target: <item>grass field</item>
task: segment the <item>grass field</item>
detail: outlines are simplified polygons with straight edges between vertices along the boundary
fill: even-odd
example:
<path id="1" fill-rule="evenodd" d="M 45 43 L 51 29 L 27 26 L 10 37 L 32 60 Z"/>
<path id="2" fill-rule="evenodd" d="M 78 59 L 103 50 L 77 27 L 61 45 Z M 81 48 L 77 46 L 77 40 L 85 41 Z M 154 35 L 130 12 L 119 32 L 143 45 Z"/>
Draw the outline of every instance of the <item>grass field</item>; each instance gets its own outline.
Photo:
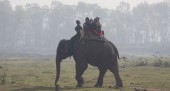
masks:
<path id="1" fill-rule="evenodd" d="M 120 75 L 123 81 L 124 87 L 125 88 L 118 89 L 114 89 L 113 86 L 115 85 L 115 81 L 114 76 L 111 72 L 108 71 L 105 76 L 103 88 L 95 88 L 93 87 L 97 80 L 98 74 L 98 69 L 89 65 L 83 76 L 85 81 L 85 84 L 83 88 L 76 88 L 75 71 L 75 63 L 73 59 L 69 59 L 63 60 L 62 64 L 61 65 L 61 73 L 59 83 L 61 91 L 170 91 L 170 58 L 168 57 L 134 57 L 132 56 L 130 57 L 118 60 L 119 61 L 119 65 Z M 0 59 L 0 91 L 55 91 L 54 80 L 55 82 L 55 59 L 51 58 L 42 59 L 36 58 L 8 58 L 4 59 Z"/>

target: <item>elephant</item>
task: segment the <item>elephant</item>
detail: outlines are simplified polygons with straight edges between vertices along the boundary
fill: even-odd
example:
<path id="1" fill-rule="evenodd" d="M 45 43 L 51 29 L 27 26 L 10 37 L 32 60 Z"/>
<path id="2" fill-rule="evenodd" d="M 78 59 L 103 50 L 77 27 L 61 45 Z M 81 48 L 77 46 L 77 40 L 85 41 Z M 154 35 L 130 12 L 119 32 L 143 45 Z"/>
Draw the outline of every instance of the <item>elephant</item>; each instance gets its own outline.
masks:
<path id="1" fill-rule="evenodd" d="M 75 78 L 77 81 L 77 86 L 75 87 L 82 87 L 84 83 L 83 77 L 82 76 L 88 66 L 88 64 L 98 67 L 99 73 L 98 79 L 96 84 L 93 86 L 98 87 L 102 87 L 103 85 L 103 79 L 105 74 L 107 70 L 109 70 L 113 73 L 115 77 L 116 83 L 115 87 L 118 88 L 123 87 L 122 81 L 119 74 L 118 65 L 118 60 L 119 56 L 118 51 L 114 44 L 108 40 L 102 42 L 95 40 L 86 40 L 84 45 L 84 43 L 83 43 L 78 39 L 75 40 L 73 46 L 73 52 L 70 53 L 69 51 L 70 41 L 72 40 L 66 40 L 64 39 L 60 41 L 57 48 L 56 59 L 56 78 L 55 83 L 56 87 L 60 76 L 60 64 L 62 60 L 68 57 L 73 56 L 73 57 L 75 61 L 76 74 Z"/>

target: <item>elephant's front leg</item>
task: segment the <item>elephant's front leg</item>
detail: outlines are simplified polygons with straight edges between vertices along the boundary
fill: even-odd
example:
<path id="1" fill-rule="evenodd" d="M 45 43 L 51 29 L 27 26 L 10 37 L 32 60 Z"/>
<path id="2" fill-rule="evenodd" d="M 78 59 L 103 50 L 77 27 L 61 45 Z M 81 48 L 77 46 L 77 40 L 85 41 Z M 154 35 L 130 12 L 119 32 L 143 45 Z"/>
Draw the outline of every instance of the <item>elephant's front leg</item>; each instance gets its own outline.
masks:
<path id="1" fill-rule="evenodd" d="M 102 87 L 103 83 L 103 78 L 107 70 L 106 68 L 99 68 L 99 76 L 96 84 L 95 87 Z"/>
<path id="2" fill-rule="evenodd" d="M 78 63 L 80 64 L 76 63 L 76 77 L 75 77 L 77 81 L 77 86 L 75 87 L 82 87 L 84 83 L 83 77 L 82 76 L 85 70 L 87 69 L 88 65 L 87 63 Z"/>

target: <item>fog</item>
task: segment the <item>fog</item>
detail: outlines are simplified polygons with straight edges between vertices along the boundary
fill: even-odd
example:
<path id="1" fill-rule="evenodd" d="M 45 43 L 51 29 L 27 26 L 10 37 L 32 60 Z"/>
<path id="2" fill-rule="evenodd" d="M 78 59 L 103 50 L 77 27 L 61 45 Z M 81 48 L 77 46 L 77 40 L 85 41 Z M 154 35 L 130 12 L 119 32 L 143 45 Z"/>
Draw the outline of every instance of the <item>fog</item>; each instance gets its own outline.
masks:
<path id="1" fill-rule="evenodd" d="M 30 54 L 36 54 L 55 55 L 57 46 L 61 39 L 69 39 L 76 34 L 75 29 L 74 31 L 75 26 L 75 22 L 78 18 L 81 22 L 81 26 L 84 22 L 85 17 L 94 18 L 97 16 L 101 18 L 100 21 L 102 25 L 102 29 L 104 30 L 106 38 L 114 43 L 117 47 L 121 56 L 121 54 L 152 55 L 170 55 L 170 50 L 169 46 L 170 44 L 170 5 L 166 2 L 161 2 L 153 4 L 149 4 L 145 2 L 139 4 L 135 7 L 131 9 L 130 4 L 125 2 L 121 2 L 114 10 L 106 9 L 102 8 L 96 4 L 88 4 L 81 2 L 76 5 L 63 5 L 62 3 L 55 1 L 51 3 L 51 7 L 45 6 L 40 6 L 37 4 L 28 4 L 24 6 L 17 6 L 13 10 L 9 1 L 5 0 L 6 1 L 0 1 L 0 54 L 3 55 L 7 53 Z"/>

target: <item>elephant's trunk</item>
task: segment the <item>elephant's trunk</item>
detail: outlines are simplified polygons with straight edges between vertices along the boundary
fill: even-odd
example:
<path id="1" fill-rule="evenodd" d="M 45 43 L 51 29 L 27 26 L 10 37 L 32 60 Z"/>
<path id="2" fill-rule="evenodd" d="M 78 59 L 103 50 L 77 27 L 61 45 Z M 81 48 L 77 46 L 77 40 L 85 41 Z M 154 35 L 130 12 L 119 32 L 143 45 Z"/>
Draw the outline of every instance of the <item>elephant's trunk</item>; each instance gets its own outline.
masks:
<path id="1" fill-rule="evenodd" d="M 57 83 L 59 79 L 60 75 L 60 68 L 61 58 L 60 60 L 57 56 L 56 59 L 56 77 L 55 84 L 57 87 Z"/>

